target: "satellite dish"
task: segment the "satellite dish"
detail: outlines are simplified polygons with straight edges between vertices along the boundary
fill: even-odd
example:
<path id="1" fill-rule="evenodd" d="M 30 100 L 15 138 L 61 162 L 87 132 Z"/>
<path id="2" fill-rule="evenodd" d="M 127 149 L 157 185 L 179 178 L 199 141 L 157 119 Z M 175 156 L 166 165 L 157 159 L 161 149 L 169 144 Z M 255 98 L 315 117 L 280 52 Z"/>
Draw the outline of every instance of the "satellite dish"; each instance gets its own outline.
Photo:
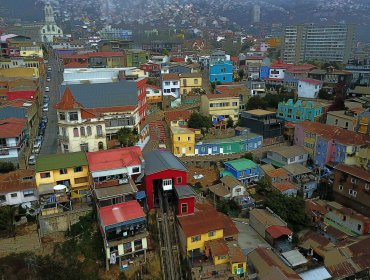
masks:
<path id="1" fill-rule="evenodd" d="M 54 186 L 53 189 L 57 191 L 59 191 L 67 189 L 67 186 L 59 184 L 59 185 Z"/>

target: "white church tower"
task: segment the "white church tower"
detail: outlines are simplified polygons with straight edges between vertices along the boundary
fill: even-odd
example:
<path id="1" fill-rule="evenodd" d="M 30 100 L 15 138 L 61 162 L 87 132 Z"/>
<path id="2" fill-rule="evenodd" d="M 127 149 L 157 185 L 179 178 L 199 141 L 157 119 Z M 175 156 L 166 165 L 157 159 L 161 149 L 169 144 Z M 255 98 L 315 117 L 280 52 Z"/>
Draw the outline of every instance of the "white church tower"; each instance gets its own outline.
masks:
<path id="1" fill-rule="evenodd" d="M 54 11 L 50 3 L 46 3 L 44 8 L 45 18 L 45 25 L 40 29 L 41 41 L 44 43 L 49 43 L 53 42 L 54 37 L 59 37 L 63 36 L 63 32 L 62 29 L 57 26 L 55 20 L 54 15 Z"/>

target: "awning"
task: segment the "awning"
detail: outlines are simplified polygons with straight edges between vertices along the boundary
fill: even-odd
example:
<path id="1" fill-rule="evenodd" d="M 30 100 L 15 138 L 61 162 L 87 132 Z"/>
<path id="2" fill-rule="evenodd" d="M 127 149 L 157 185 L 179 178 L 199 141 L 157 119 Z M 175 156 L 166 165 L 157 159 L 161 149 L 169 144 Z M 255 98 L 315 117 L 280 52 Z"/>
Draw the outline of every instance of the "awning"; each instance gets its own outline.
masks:
<path id="1" fill-rule="evenodd" d="M 140 191 L 136 193 L 136 198 L 137 200 L 141 200 L 145 198 L 146 198 L 146 194 L 145 191 Z"/>
<path id="2" fill-rule="evenodd" d="M 38 189 L 39 196 L 40 195 L 52 194 L 54 193 L 54 189 L 53 188 L 55 184 L 53 183 L 49 183 L 45 184 L 40 184 L 37 189 Z"/>

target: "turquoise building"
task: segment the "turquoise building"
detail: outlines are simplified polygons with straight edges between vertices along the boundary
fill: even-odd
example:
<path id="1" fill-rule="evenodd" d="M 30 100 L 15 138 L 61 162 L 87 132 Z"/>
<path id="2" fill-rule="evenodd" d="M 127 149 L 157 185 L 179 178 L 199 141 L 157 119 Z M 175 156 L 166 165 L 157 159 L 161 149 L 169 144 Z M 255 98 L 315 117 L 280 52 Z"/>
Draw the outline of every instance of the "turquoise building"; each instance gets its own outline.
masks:
<path id="1" fill-rule="evenodd" d="M 298 100 L 295 104 L 293 100 L 294 99 L 290 99 L 286 102 L 280 102 L 278 105 L 277 118 L 283 119 L 289 122 L 296 122 L 309 121 L 314 122 L 316 118 L 321 116 L 324 112 L 324 105 L 314 101 L 306 101 Z"/>
<path id="2" fill-rule="evenodd" d="M 241 182 L 241 183 L 246 184 L 257 181 L 259 180 L 260 172 L 260 166 L 251 160 L 243 158 L 239 158 L 241 159 L 231 160 L 233 161 L 224 162 L 224 167 L 225 165 L 225 169 L 220 171 L 220 177 L 228 176 L 232 176 L 234 177 Z"/>

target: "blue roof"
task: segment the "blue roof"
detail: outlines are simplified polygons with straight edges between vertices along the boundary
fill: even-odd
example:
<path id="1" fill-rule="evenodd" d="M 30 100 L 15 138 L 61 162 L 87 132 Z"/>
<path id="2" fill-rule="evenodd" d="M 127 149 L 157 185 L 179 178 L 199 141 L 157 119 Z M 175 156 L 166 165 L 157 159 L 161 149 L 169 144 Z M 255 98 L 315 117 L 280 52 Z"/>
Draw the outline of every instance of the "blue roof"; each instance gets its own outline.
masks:
<path id="1" fill-rule="evenodd" d="M 8 106 L 10 107 L 6 107 L 0 108 L 0 119 L 13 118 L 26 118 L 27 113 L 27 109 L 25 108 L 14 107 Z"/>
<path id="2" fill-rule="evenodd" d="M 136 199 L 139 200 L 143 199 L 147 196 L 146 195 L 145 191 L 138 191 L 136 194 Z"/>

